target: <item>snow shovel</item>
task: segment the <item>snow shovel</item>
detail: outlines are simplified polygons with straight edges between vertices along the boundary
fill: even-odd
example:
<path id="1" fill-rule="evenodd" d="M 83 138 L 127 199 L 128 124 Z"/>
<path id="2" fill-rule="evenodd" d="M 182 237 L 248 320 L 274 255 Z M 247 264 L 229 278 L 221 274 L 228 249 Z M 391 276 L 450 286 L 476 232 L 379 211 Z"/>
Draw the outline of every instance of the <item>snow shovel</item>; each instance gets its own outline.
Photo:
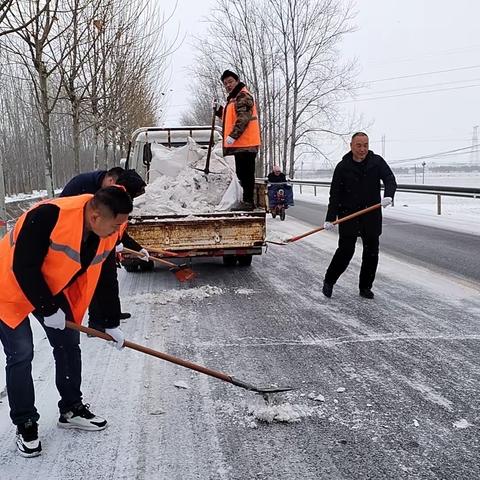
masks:
<path id="1" fill-rule="evenodd" d="M 192 280 L 198 275 L 186 265 L 176 265 L 175 263 L 152 256 L 149 258 L 158 263 L 166 265 L 170 267 L 170 271 L 174 273 L 177 279 L 181 282 Z M 122 251 L 139 257 L 144 257 L 141 253 L 124 247 Z"/>
<path id="2" fill-rule="evenodd" d="M 308 231 L 303 234 L 286 239 L 284 242 L 270 240 L 266 240 L 266 243 L 271 243 L 277 245 L 287 245 L 291 243 L 295 242 L 305 237 L 324 230 L 324 226 L 322 226 L 309 231 Z M 354 218 L 362 215 L 377 209 L 381 207 L 381 203 L 379 203 L 348 215 L 333 222 L 331 222 L 335 225 L 345 222 Z"/>
<path id="3" fill-rule="evenodd" d="M 214 370 L 208 368 L 174 356 L 169 354 L 154 350 L 148 347 L 125 340 L 124 346 L 138 351 L 167 361 L 204 374 L 211 376 L 247 390 L 262 394 L 267 394 L 285 392 L 293 390 L 293 387 L 258 387 L 242 381 L 238 380 L 231 376 L 222 372 Z M 66 321 L 66 326 L 71 329 L 109 341 L 114 340 L 111 336 L 103 332 L 68 321 Z"/>
<path id="4" fill-rule="evenodd" d="M 203 169 L 196 168 L 196 170 L 203 171 L 207 177 L 210 172 L 210 162 L 212 150 L 214 142 L 215 123 L 216 119 L 216 104 L 213 105 L 213 110 L 210 135 L 208 148 L 205 168 Z"/>

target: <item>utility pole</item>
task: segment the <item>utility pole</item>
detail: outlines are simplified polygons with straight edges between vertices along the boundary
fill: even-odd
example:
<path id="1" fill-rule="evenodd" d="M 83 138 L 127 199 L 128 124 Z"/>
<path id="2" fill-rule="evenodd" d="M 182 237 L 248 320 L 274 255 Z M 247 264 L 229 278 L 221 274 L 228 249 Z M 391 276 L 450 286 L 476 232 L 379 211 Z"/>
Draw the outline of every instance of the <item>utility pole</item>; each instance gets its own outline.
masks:
<path id="1" fill-rule="evenodd" d="M 417 166 L 415 163 L 414 168 L 414 182 L 416 185 L 417 181 Z"/>
<path id="2" fill-rule="evenodd" d="M 424 160 L 422 163 L 422 184 L 426 183 L 425 182 L 425 169 L 426 163 Z"/>
<path id="3" fill-rule="evenodd" d="M 473 126 L 472 141 L 471 161 L 471 165 L 477 165 L 479 164 L 479 160 L 478 131 L 479 126 L 477 125 Z"/>
<path id="4" fill-rule="evenodd" d="M 382 150 L 382 158 L 385 158 L 385 136 L 386 138 L 385 134 L 382 134 L 381 140 Z"/>

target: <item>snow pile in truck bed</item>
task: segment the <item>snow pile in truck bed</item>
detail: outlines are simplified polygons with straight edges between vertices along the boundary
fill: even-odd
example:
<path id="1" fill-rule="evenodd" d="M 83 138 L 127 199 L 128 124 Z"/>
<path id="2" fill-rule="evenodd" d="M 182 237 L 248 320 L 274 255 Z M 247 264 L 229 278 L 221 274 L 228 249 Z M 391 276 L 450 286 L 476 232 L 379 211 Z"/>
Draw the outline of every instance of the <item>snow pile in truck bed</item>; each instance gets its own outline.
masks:
<path id="1" fill-rule="evenodd" d="M 207 148 L 202 148 L 190 138 L 186 146 L 172 149 L 152 144 L 152 161 L 150 175 L 150 182 L 146 188 L 145 194 L 135 199 L 132 215 L 148 215 L 200 213 L 207 213 L 215 211 L 232 179 L 232 170 L 221 155 L 221 145 L 217 145 L 212 151 L 210 162 L 210 172 L 208 176 L 198 169 L 204 169 L 206 164 Z"/>

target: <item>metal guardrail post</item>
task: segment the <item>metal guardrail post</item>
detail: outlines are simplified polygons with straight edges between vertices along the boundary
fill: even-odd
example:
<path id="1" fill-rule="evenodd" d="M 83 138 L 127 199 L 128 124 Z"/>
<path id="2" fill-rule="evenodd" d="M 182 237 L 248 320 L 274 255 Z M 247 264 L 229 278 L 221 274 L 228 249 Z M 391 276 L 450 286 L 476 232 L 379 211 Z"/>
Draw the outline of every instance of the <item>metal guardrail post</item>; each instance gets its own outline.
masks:
<path id="1" fill-rule="evenodd" d="M 314 196 L 317 196 L 317 187 L 318 186 L 314 185 Z"/>
<path id="2" fill-rule="evenodd" d="M 300 194 L 302 194 L 302 184 L 299 185 L 300 189 Z"/>
<path id="3" fill-rule="evenodd" d="M 441 215 L 441 195 L 439 194 L 437 194 L 437 215 Z"/>

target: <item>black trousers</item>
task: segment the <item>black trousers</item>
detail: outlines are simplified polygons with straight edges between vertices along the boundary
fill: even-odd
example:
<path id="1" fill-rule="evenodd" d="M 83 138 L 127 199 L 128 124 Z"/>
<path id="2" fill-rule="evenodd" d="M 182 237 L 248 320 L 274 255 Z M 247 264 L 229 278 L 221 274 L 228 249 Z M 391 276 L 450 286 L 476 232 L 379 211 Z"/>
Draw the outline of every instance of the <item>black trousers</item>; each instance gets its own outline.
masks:
<path id="1" fill-rule="evenodd" d="M 243 189 L 243 201 L 246 202 L 254 203 L 255 168 L 256 152 L 238 152 L 234 154 L 235 160 L 236 173 L 239 181 Z"/>
<path id="2" fill-rule="evenodd" d="M 378 264 L 379 244 L 379 236 L 369 236 L 362 234 L 363 251 L 361 267 L 359 279 L 359 289 L 371 289 L 374 281 Z M 355 251 L 357 236 L 339 236 L 338 247 L 327 270 L 324 281 L 330 284 L 334 285 L 349 265 Z"/>
<path id="3" fill-rule="evenodd" d="M 6 355 L 6 382 L 10 411 L 10 417 L 15 425 L 20 425 L 30 421 L 38 421 L 39 415 L 35 405 L 35 395 L 32 375 L 33 345 L 33 339 L 29 316 L 14 329 L 0 321 L 0 339 Z M 43 321 L 43 317 L 35 315 L 42 325 L 52 348 L 55 361 L 55 383 L 60 396 L 58 406 L 61 413 L 65 413 L 82 402 L 81 381 L 81 373 L 82 369 L 79 332 L 67 328 L 62 330 L 45 327 Z"/>
<path id="4" fill-rule="evenodd" d="M 100 327 L 105 328 L 112 328 L 118 326 L 121 309 L 119 294 L 119 288 L 115 252 L 112 252 L 104 261 L 99 279 L 89 307 L 89 326 L 96 328 Z"/>

